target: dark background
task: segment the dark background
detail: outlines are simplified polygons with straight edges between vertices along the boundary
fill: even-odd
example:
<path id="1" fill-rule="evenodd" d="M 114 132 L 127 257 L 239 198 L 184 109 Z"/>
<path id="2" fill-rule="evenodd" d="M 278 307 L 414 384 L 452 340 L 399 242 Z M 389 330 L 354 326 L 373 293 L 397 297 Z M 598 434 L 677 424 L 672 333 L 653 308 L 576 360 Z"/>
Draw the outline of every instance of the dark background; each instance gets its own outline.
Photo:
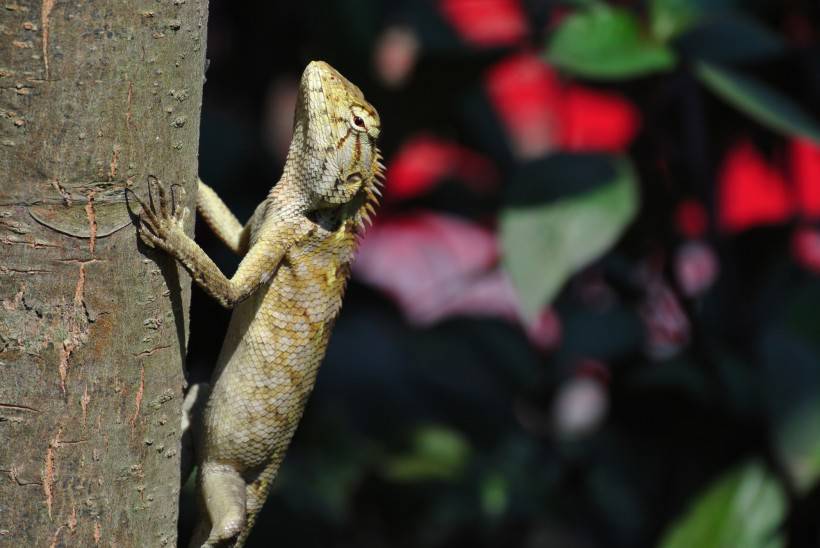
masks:
<path id="1" fill-rule="evenodd" d="M 659 545 L 692 508 L 702 507 L 703 516 L 690 522 L 705 546 L 819 546 L 820 406 L 820 213 L 803 192 L 778 209 L 776 186 L 820 185 L 820 167 L 797 169 L 788 154 L 796 139 L 711 92 L 696 75 L 698 60 L 723 61 L 789 97 L 814 121 L 820 116 L 820 57 L 817 1 L 689 3 L 701 18 L 667 41 L 677 61 L 663 70 L 600 79 L 565 68 L 557 73 L 564 84 L 618 97 L 621 114 L 634 111 L 637 127 L 623 142 L 585 150 L 554 144 L 522 154 L 514 104 L 504 104 L 486 88 L 491 68 L 524 51 L 547 64 L 547 45 L 566 17 L 592 9 L 595 2 L 466 2 L 345 0 L 254 2 L 211 1 L 199 173 L 244 222 L 278 178 L 289 137 L 295 86 L 307 60 L 323 58 L 360 87 L 382 117 L 381 145 L 388 164 L 387 197 L 374 230 L 393 236 L 368 249 L 368 257 L 388 256 L 395 273 L 374 272 L 368 260 L 354 275 L 313 395 L 275 487 L 255 527 L 248 546 L 307 547 L 639 547 Z M 518 304 L 499 307 L 497 294 L 463 290 L 473 280 L 458 266 L 484 245 L 494 246 L 500 217 L 516 209 L 516 184 L 551 180 L 549 158 L 559 152 L 627 155 L 635 167 L 641 195 L 640 211 L 615 246 L 575 273 L 550 307 L 543 309 L 541 331 L 521 319 Z M 208 379 L 230 315 L 196 288 L 193 295 L 188 366 L 192 381 Z M 494 41 L 469 32 L 471 27 L 513 9 L 527 23 L 524 34 Z M 441 305 L 441 278 L 452 268 L 447 287 L 466 291 L 458 306 L 421 316 L 407 305 L 420 297 Z M 198 222 L 196 238 L 226 273 L 232 273 L 238 261 Z M 655 2 L 600 2 L 629 14 L 648 35 Z M 755 33 L 735 36 L 706 24 L 724 16 L 750 21 Z M 508 250 L 503 247 L 479 272 L 498 290 Z M 391 165 L 400 155 L 432 170 L 426 182 Z M 740 154 L 732 172 L 726 162 L 745 142 L 783 182 Z M 418 278 L 415 296 L 401 295 L 389 280 L 409 273 Z M 549 187 L 553 200 L 578 193 L 567 178 Z M 192 524 L 193 502 L 185 499 L 180 526 L 183 543 Z M 525 82 L 506 94 L 506 103 L 533 100 Z M 758 481 L 744 503 L 731 485 Z M 762 523 L 763 533 L 746 537 L 735 529 Z M 432 215 L 445 218 L 437 237 L 429 238 Z M 410 146 L 419 135 L 431 142 L 424 152 Z M 710 501 L 703 497 L 713 485 L 727 486 Z M 466 225 L 484 235 L 474 242 L 463 233 Z M 399 28 L 401 40 L 388 41 L 385 32 Z M 765 31 L 777 40 L 777 49 L 760 36 Z M 393 66 L 409 59 L 409 70 Z"/>

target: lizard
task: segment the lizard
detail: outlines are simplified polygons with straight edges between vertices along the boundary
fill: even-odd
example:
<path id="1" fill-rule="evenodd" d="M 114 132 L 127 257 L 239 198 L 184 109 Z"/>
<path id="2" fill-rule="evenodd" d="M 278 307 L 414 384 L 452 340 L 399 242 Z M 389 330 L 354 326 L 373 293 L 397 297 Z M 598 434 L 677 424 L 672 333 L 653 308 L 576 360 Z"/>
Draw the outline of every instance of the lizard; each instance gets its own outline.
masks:
<path id="1" fill-rule="evenodd" d="M 183 230 L 187 212 L 159 180 L 149 178 L 147 200 L 139 199 L 139 236 L 147 246 L 162 250 L 182 264 L 199 286 L 225 307 L 234 309 L 216 365 L 209 395 L 196 431 L 197 489 L 201 515 L 191 546 L 243 546 L 271 487 L 311 391 L 341 304 L 358 241 L 377 205 L 385 169 L 377 143 L 381 127 L 379 115 L 357 87 L 324 61 L 311 61 L 300 78 L 291 140 L 282 175 L 244 227 L 209 185 L 198 181 L 197 210 L 218 237 L 243 259 L 230 279 Z"/>

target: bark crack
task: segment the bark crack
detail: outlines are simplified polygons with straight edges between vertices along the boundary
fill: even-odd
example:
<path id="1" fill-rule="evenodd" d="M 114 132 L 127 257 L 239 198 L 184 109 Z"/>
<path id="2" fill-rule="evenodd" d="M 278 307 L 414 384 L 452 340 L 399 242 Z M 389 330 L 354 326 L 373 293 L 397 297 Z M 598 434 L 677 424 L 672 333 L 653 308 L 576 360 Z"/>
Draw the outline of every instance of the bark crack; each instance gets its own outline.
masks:
<path id="1" fill-rule="evenodd" d="M 50 26 L 50 15 L 54 5 L 54 0 L 43 0 L 41 12 L 42 42 L 42 52 L 44 61 L 45 73 L 45 79 L 48 80 L 50 76 L 50 72 L 48 50 Z"/>
<path id="2" fill-rule="evenodd" d="M 16 410 L 25 411 L 36 413 L 40 413 L 40 410 L 35 408 L 23 405 L 15 404 L 4 403 L 0 403 L 0 408 L 12 409 Z"/>
<path id="3" fill-rule="evenodd" d="M 132 431 L 134 430 L 141 408 L 141 404 L 143 399 L 145 386 L 145 369 L 144 365 L 141 365 L 139 386 L 135 398 L 135 408 L 134 413 L 129 422 L 131 426 Z"/>
<path id="4" fill-rule="evenodd" d="M 85 210 L 89 223 L 89 251 L 92 256 L 94 254 L 97 235 L 97 226 L 96 215 L 94 207 L 94 201 L 95 191 L 92 190 L 87 193 L 87 202 L 85 206 Z M 116 160 L 112 160 L 112 170 L 116 171 Z"/>
<path id="5" fill-rule="evenodd" d="M 42 482 L 49 518 L 52 518 L 53 494 L 56 471 L 56 450 L 61 446 L 60 437 L 62 434 L 62 427 L 59 427 L 55 437 L 49 443 L 46 453 Z"/>

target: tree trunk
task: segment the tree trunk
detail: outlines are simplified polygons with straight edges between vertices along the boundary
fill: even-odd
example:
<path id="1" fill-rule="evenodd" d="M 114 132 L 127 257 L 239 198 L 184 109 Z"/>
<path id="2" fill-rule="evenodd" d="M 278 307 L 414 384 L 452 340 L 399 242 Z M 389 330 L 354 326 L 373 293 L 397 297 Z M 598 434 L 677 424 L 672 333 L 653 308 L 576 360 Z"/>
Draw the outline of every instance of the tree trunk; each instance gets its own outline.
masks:
<path id="1" fill-rule="evenodd" d="M 190 281 L 169 258 L 140 244 L 124 190 L 128 186 L 144 197 L 149 176 L 186 187 L 189 207 L 194 207 L 207 14 L 207 0 L 42 0 L 9 0 L 0 4 L 0 546 L 172 546 L 176 544 L 180 449 L 180 418 Z"/>

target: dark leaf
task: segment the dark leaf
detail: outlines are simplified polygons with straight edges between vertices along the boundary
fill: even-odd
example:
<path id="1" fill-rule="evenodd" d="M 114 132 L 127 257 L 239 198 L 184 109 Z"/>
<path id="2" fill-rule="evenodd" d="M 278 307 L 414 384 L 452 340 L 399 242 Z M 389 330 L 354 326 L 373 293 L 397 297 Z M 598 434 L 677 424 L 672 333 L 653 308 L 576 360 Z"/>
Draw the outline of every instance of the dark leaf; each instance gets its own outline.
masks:
<path id="1" fill-rule="evenodd" d="M 716 94 L 763 125 L 787 136 L 801 135 L 820 143 L 820 128 L 809 114 L 787 97 L 759 81 L 731 70 L 701 61 L 697 66 L 697 74 L 701 81 Z"/>
<path id="2" fill-rule="evenodd" d="M 766 334 L 762 341 L 765 366 L 763 379 L 770 420 L 774 431 L 775 450 L 798 491 L 804 493 L 813 487 L 820 476 L 820 439 L 817 434 L 820 430 L 820 371 L 817 367 L 817 355 L 812 348 L 790 333 L 781 329 L 775 329 Z M 800 297 L 811 298 L 811 293 L 801 292 Z M 816 304 L 817 299 L 810 299 Z"/>
<path id="3" fill-rule="evenodd" d="M 784 51 L 785 46 L 780 37 L 753 19 L 743 15 L 733 13 L 705 19 L 683 34 L 674 42 L 682 54 L 705 61 L 730 63 L 756 61 L 778 55 Z"/>

